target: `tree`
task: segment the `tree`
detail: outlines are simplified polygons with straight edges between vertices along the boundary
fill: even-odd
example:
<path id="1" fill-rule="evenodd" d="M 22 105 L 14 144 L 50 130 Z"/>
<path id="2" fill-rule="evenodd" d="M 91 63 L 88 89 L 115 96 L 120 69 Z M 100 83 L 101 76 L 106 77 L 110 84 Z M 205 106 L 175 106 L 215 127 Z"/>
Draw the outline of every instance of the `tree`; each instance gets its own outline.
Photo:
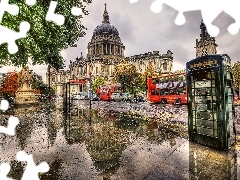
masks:
<path id="1" fill-rule="evenodd" d="M 32 79 L 33 77 L 32 87 L 31 85 L 32 89 L 39 90 L 44 84 L 43 79 L 42 81 L 42 76 L 39 75 L 34 72 L 33 71 Z"/>
<path id="2" fill-rule="evenodd" d="M 47 96 L 49 95 L 49 86 L 46 84 L 42 84 L 40 87 L 41 94 Z M 50 95 L 54 95 L 55 93 L 55 89 L 54 88 L 50 86 Z"/>
<path id="3" fill-rule="evenodd" d="M 238 89 L 239 93 L 239 97 L 240 95 L 240 62 L 238 61 L 235 63 L 234 63 L 232 67 L 233 81 L 235 88 Z"/>
<path id="4" fill-rule="evenodd" d="M 94 92 L 96 92 L 97 88 L 105 83 L 105 81 L 103 77 L 100 77 L 98 78 L 94 81 L 92 85 L 93 91 Z"/>
<path id="5" fill-rule="evenodd" d="M 10 72 L 12 73 L 8 73 L 3 82 L 1 87 L 1 91 L 6 98 L 13 96 L 15 96 L 15 92 L 17 91 L 19 83 L 18 82 L 19 78 L 18 80 L 18 73 L 16 72 Z"/>
<path id="6" fill-rule="evenodd" d="M 0 65 L 2 66 L 7 65 L 20 66 L 24 67 L 28 62 L 29 58 L 31 59 L 33 65 L 40 64 L 48 64 L 57 69 L 64 67 L 64 62 L 63 58 L 60 53 L 64 48 L 65 50 L 69 46 L 76 46 L 75 43 L 79 38 L 85 35 L 84 29 L 86 29 L 81 23 L 82 15 L 78 16 L 71 15 L 71 7 L 77 7 L 81 8 L 84 15 L 88 14 L 83 3 L 87 3 L 88 4 L 92 2 L 92 0 L 82 0 L 84 1 L 76 0 L 58 0 L 57 6 L 55 10 L 55 14 L 59 14 L 64 15 L 65 21 L 63 25 L 59 26 L 55 22 L 46 20 L 46 16 L 49 9 L 50 4 L 51 0 L 37 1 L 35 5 L 31 6 L 27 5 L 24 0 L 12 0 L 10 4 L 16 4 L 19 8 L 19 14 L 16 16 L 12 16 L 11 14 L 7 13 L 4 14 L 1 24 L 2 25 L 14 31 L 19 32 L 19 26 L 21 22 L 25 21 L 29 22 L 31 27 L 27 34 L 27 37 L 20 39 L 16 41 L 18 48 L 18 52 L 14 54 L 10 54 L 7 49 L 7 43 L 1 44 L 0 47 Z"/>
<path id="7" fill-rule="evenodd" d="M 141 86 L 143 90 L 147 90 L 147 79 L 151 77 L 157 76 L 157 73 L 156 73 L 154 68 L 151 62 L 149 62 L 147 66 L 146 71 L 142 74 L 141 79 Z"/>
<path id="8" fill-rule="evenodd" d="M 123 87 L 123 91 L 127 90 L 128 91 L 132 90 L 133 92 L 133 88 L 136 84 L 139 74 L 136 69 L 135 65 L 128 63 L 124 60 L 122 60 L 122 62 L 115 67 L 114 77 L 114 81 L 121 83 Z"/>

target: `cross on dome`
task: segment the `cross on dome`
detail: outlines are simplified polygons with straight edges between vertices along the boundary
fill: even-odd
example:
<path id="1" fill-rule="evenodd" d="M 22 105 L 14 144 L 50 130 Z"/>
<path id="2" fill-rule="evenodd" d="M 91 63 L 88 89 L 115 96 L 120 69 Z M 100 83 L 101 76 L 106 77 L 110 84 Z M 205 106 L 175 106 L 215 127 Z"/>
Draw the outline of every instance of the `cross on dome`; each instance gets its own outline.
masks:
<path id="1" fill-rule="evenodd" d="M 103 16 L 103 23 L 111 23 L 109 21 L 109 17 L 108 13 L 106 9 L 107 4 L 105 2 L 104 6 L 105 4 L 105 8 Z"/>

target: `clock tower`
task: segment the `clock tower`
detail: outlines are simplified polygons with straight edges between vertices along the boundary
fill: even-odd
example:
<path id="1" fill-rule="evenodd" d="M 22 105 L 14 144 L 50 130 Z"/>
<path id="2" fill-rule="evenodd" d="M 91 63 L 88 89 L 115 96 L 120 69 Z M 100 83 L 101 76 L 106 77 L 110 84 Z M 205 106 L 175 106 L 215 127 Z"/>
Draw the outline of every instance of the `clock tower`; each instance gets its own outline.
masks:
<path id="1" fill-rule="evenodd" d="M 218 46 L 215 42 L 215 38 L 210 36 L 207 31 L 206 26 L 203 21 L 202 21 L 200 25 L 200 39 L 196 39 L 196 57 L 200 57 L 205 55 L 216 54 L 217 54 L 217 46 Z"/>

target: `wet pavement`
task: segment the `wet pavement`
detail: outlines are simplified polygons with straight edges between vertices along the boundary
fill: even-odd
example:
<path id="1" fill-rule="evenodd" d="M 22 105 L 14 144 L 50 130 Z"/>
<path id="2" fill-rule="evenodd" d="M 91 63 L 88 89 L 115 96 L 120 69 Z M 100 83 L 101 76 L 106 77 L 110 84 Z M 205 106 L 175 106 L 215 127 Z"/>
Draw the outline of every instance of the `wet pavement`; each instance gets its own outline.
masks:
<path id="1" fill-rule="evenodd" d="M 12 137 L 0 133 L 1 143 L 0 150 L 1 148 L 0 161 L 10 163 L 11 167 L 9 177 L 20 180 L 26 164 L 16 161 L 16 153 L 21 150 L 33 155 L 36 164 L 46 160 L 50 166 L 50 172 L 39 175 L 41 179 L 46 179 L 56 180 L 61 179 L 65 180 L 72 179 L 80 180 L 101 179 L 127 179 L 134 179 L 138 180 L 143 179 L 149 180 L 158 179 L 240 179 L 240 139 L 237 135 L 238 142 L 232 149 L 227 152 L 218 151 L 189 141 L 188 142 L 186 106 L 173 107 L 157 105 L 150 105 L 146 103 L 141 104 L 94 102 L 92 106 L 93 110 L 90 117 L 88 102 L 78 104 L 82 109 L 76 110 L 70 117 L 66 119 L 60 110 L 56 109 L 47 112 L 43 109 L 39 107 L 32 107 L 16 109 L 13 113 L 20 119 L 20 125 L 17 126 L 16 135 Z M 7 119 L 10 115 L 1 115 L 1 125 L 6 125 Z M 238 120 L 240 115 L 238 107 L 237 112 Z"/>

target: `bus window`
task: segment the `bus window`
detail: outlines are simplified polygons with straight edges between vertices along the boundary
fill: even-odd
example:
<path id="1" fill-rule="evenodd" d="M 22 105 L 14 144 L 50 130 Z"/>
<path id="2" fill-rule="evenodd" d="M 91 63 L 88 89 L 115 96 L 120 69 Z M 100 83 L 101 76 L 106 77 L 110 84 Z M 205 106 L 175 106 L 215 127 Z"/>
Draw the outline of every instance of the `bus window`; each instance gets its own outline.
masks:
<path id="1" fill-rule="evenodd" d="M 162 95 L 168 95 L 168 89 L 162 89 L 160 93 Z"/>
<path id="2" fill-rule="evenodd" d="M 174 89 L 170 89 L 169 92 L 170 95 L 174 95 L 175 94 L 175 90 Z"/>
<path id="3" fill-rule="evenodd" d="M 159 83 L 159 79 L 155 78 L 152 79 L 152 84 L 158 84 Z"/>
<path id="4" fill-rule="evenodd" d="M 122 91 L 122 87 L 117 87 L 117 85 L 114 89 L 114 91 Z"/>
<path id="5" fill-rule="evenodd" d="M 156 95 L 159 95 L 160 93 L 160 89 L 156 89 Z"/>
<path id="6" fill-rule="evenodd" d="M 155 89 L 151 90 L 151 95 L 155 95 L 155 90 L 153 90 Z"/>
<path id="7" fill-rule="evenodd" d="M 182 94 L 186 94 L 186 90 L 183 88 L 177 88 L 176 90 L 176 94 L 181 95 Z"/>

